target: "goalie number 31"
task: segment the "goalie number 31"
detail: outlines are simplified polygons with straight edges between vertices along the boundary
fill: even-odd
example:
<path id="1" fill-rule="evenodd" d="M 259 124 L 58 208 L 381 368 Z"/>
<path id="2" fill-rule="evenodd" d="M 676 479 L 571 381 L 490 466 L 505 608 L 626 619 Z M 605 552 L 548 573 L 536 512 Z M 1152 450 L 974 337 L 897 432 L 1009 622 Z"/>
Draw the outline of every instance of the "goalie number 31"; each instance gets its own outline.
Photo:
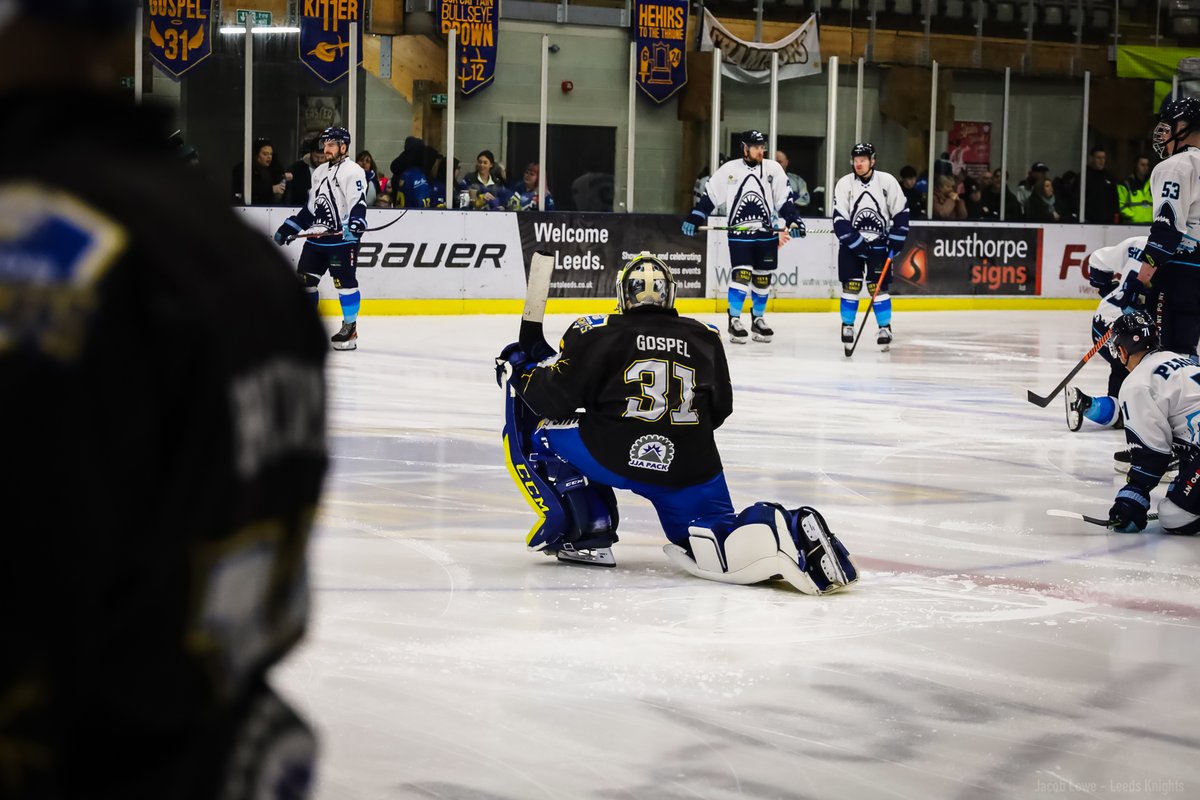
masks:
<path id="1" fill-rule="evenodd" d="M 680 363 L 661 359 L 642 359 L 631 364 L 624 372 L 625 384 L 638 384 L 640 394 L 627 397 L 627 407 L 622 416 L 651 423 L 660 421 L 670 406 L 670 424 L 687 425 L 698 424 L 699 416 L 693 407 L 696 379 L 695 369 Z M 678 402 L 673 402 L 669 396 L 672 389 L 678 387 Z"/>

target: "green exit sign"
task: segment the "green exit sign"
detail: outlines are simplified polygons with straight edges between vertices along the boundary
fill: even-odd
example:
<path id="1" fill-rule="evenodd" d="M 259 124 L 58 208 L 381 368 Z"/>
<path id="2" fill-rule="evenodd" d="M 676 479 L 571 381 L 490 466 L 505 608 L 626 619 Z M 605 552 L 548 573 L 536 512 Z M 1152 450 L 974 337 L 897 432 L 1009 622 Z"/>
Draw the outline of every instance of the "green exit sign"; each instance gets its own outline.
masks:
<path id="1" fill-rule="evenodd" d="M 254 26 L 259 27 L 268 27 L 273 25 L 273 16 L 272 12 L 253 10 L 238 9 L 236 12 L 236 25 L 244 25 L 248 16 L 252 21 Z"/>
<path id="2" fill-rule="evenodd" d="M 446 107 L 448 104 L 448 98 L 446 93 L 435 93 L 431 95 L 431 107 Z"/>

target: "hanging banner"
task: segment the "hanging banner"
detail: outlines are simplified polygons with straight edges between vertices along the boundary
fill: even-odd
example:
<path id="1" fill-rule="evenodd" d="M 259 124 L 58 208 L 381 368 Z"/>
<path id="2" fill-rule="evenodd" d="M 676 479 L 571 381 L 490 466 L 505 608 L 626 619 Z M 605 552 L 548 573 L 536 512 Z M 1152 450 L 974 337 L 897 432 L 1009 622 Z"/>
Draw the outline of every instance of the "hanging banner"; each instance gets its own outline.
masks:
<path id="1" fill-rule="evenodd" d="M 952 124 L 948 139 L 949 146 L 948 158 L 953 166 L 953 174 L 957 176 L 965 171 L 971 178 L 978 178 L 990 172 L 991 154 L 991 122 L 977 122 L 957 121 Z"/>
<path id="2" fill-rule="evenodd" d="M 636 0 L 632 26 L 637 45 L 636 81 L 643 93 L 658 103 L 663 103 L 685 85 L 687 80 L 685 49 L 688 11 L 688 0 Z"/>
<path id="3" fill-rule="evenodd" d="M 166 2 L 162 0 L 147 0 L 145 11 L 148 23 L 149 54 L 172 79 L 178 79 L 186 72 L 209 56 L 212 51 L 212 0 L 192 0 L 188 2 Z"/>
<path id="4" fill-rule="evenodd" d="M 457 30 L 457 83 L 461 96 L 467 97 L 490 85 L 494 78 L 497 59 L 498 9 L 498 0 L 440 0 L 438 10 L 441 32 L 444 37 L 452 30 Z"/>
<path id="5" fill-rule="evenodd" d="M 801 27 L 783 39 L 772 43 L 747 42 L 736 37 L 727 29 L 706 9 L 704 14 L 701 50 L 710 52 L 717 46 L 723 53 L 722 74 L 736 81 L 753 84 L 769 84 L 772 52 L 778 52 L 778 76 L 780 81 L 821 73 L 821 64 L 818 28 L 815 15 L 811 15 Z"/>
<path id="6" fill-rule="evenodd" d="M 349 74 L 350 24 L 357 23 L 356 50 L 358 57 L 356 67 L 362 64 L 362 33 L 361 0 L 300 0 L 300 15 L 299 55 L 302 62 L 319 77 L 327 83 L 334 83 Z"/>

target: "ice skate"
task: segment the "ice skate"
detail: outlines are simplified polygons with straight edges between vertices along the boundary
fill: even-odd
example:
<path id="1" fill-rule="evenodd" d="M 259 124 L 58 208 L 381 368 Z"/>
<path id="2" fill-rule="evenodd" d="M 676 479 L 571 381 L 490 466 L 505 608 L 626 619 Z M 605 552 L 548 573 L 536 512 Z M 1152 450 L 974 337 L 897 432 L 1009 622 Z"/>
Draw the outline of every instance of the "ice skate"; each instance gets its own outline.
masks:
<path id="1" fill-rule="evenodd" d="M 752 338 L 756 341 L 765 343 L 772 341 L 774 331 L 766 323 L 764 317 L 754 317 L 751 325 Z"/>
<path id="2" fill-rule="evenodd" d="M 331 337 L 331 344 L 333 349 L 338 350 L 355 350 L 357 347 L 357 337 L 356 322 L 343 322 L 340 331 Z"/>
<path id="3" fill-rule="evenodd" d="M 890 325 L 880 326 L 877 336 L 877 342 L 882 352 L 888 352 L 893 339 L 893 333 Z"/>
<path id="4" fill-rule="evenodd" d="M 730 342 L 737 344 L 745 344 L 748 339 L 748 333 L 740 318 L 731 315 L 729 318 L 728 333 Z"/>
<path id="5" fill-rule="evenodd" d="M 1076 432 L 1081 429 L 1083 416 L 1092 403 L 1092 398 L 1074 387 L 1068 387 L 1065 394 L 1066 419 L 1069 431 Z"/>
<path id="6" fill-rule="evenodd" d="M 850 324 L 843 324 L 841 327 L 841 339 L 842 343 L 848 345 L 853 343 L 854 339 L 854 327 Z"/>

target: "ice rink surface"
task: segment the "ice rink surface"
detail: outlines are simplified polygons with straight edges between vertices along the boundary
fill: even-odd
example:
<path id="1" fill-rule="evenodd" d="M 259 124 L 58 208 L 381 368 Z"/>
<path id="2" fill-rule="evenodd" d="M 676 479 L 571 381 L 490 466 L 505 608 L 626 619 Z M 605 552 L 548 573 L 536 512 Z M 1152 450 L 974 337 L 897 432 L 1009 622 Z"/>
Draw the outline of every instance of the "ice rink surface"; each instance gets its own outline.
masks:
<path id="1" fill-rule="evenodd" d="M 850 591 L 822 598 L 801 595 L 784 585 L 732 586 L 696 579 L 673 568 L 660 548 L 665 541 L 649 503 L 623 492 L 616 569 L 564 565 L 523 547 L 534 516 L 508 478 L 501 447 L 502 393 L 493 380 L 492 357 L 516 335 L 516 317 L 363 318 L 358 352 L 330 354 L 332 465 L 311 556 L 316 606 L 307 642 L 276 672 L 275 683 L 318 725 L 323 745 L 318 797 L 324 800 L 419 798 L 475 800 L 714 798 L 863 798 L 1200 797 L 1200 539 L 1119 534 L 1082 522 L 1045 516 L 1049 507 L 1105 516 L 1116 486 L 1111 454 L 1124 442 L 1120 431 L 1066 430 L 1061 397 L 1043 410 L 1025 401 L 1025 389 L 1047 394 L 1089 348 L 1090 312 L 897 312 L 893 352 L 878 353 L 872 320 L 852 361 L 843 357 L 835 314 L 773 314 L 774 343 L 727 346 L 735 394 L 735 413 L 717 435 L 736 506 L 763 500 L 818 507 L 853 554 L 863 577 Z M 1102 394 L 1108 366 L 1097 357 L 1079 376 L 1081 388 Z M 552 342 L 571 320 L 551 316 L 546 327 Z"/>

